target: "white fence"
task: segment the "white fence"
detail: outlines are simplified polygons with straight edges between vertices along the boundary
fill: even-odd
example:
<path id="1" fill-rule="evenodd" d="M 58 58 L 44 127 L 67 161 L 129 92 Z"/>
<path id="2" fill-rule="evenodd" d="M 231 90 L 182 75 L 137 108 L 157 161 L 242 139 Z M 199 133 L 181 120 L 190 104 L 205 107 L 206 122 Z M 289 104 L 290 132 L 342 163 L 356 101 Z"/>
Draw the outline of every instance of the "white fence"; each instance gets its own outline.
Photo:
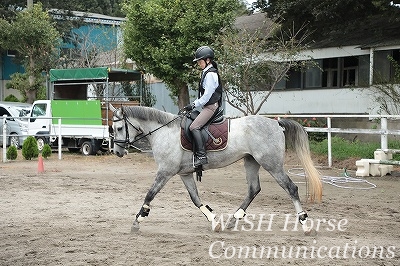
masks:
<path id="1" fill-rule="evenodd" d="M 39 136 L 44 137 L 52 137 L 57 138 L 58 142 L 57 143 L 57 147 L 58 157 L 61 161 L 62 157 L 62 137 L 72 136 L 76 136 L 76 133 L 72 134 L 68 129 L 68 127 L 61 128 L 62 123 L 61 118 L 57 117 L 51 117 L 53 118 L 45 117 L 35 117 L 35 119 L 52 120 L 57 119 L 58 123 L 54 127 L 50 127 L 48 130 L 53 132 L 53 129 L 56 134 L 43 134 Z M 8 134 L 7 124 L 7 120 L 12 119 L 21 119 L 21 117 L 12 117 L 4 115 L 1 120 L 2 130 L 0 133 L 2 142 L 2 161 L 5 162 L 7 161 L 6 155 L 7 151 L 7 146 L 8 138 L 12 136 L 17 137 L 21 137 L 21 136 L 25 138 L 31 135 L 26 132 L 19 135 L 14 134 L 12 135 Z M 105 139 L 109 140 L 108 129 L 106 130 L 107 125 L 102 125 L 100 128 L 102 133 L 98 130 L 95 132 L 99 134 L 95 136 L 89 134 L 83 135 L 79 135 L 80 138 L 85 137 L 90 138 L 97 137 L 101 139 Z M 82 120 L 98 120 L 98 118 L 82 118 Z M 77 119 L 75 118 L 62 118 L 65 119 Z M 28 119 L 26 122 L 26 126 L 28 126 Z M 90 128 L 90 126 L 87 126 L 86 129 Z M 103 133 L 106 131 L 108 133 Z M 22 118 L 25 119 L 25 117 Z"/>
<path id="2" fill-rule="evenodd" d="M 265 115 L 269 117 L 288 118 L 321 118 L 326 119 L 326 123 L 327 127 L 323 128 L 319 127 L 305 127 L 306 131 L 311 132 L 318 132 L 327 133 L 328 147 L 328 166 L 332 168 L 332 146 L 331 142 L 332 138 L 332 133 L 340 133 L 363 134 L 380 135 L 381 145 L 382 150 L 388 150 L 388 135 L 400 135 L 400 130 L 388 130 L 388 119 L 400 119 L 400 115 L 284 115 L 286 116 L 278 115 Z M 358 118 L 379 119 L 381 123 L 381 129 L 371 129 L 349 128 L 332 128 L 332 118 Z"/>
<path id="3" fill-rule="evenodd" d="M 319 127 L 305 127 L 306 131 L 311 132 L 318 132 L 327 133 L 328 147 L 328 166 L 332 168 L 332 147 L 331 145 L 332 133 L 344 133 L 365 134 L 380 135 L 381 143 L 381 150 L 388 150 L 388 135 L 400 135 L 400 130 L 388 130 L 388 119 L 400 119 L 400 115 L 283 115 L 265 115 L 263 116 L 278 118 L 315 118 L 326 119 L 326 125 L 328 126 L 323 128 Z M 332 128 L 332 119 L 337 119 L 339 118 L 358 118 L 379 119 L 381 127 L 380 129 L 372 129 L 350 128 Z M 8 137 L 5 132 L 6 132 L 4 125 L 6 124 L 6 118 L 4 115 L 2 120 L 3 128 L 3 162 L 7 161 L 6 160 L 6 137 Z M 61 144 L 59 144 L 59 158 L 61 158 Z"/>

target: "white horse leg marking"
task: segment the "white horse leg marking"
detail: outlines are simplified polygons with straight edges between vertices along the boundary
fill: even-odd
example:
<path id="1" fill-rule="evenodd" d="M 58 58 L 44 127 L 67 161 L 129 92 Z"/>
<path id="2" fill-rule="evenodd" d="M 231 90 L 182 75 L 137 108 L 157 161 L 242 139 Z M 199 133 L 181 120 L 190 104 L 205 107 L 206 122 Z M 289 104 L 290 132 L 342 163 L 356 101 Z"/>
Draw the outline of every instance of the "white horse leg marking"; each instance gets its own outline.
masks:
<path id="1" fill-rule="evenodd" d="M 214 219 L 216 215 L 212 213 L 212 209 L 207 205 L 205 206 L 203 205 L 199 208 L 203 214 L 207 217 L 208 221 L 212 222 Z"/>
<path id="2" fill-rule="evenodd" d="M 195 206 L 199 208 L 201 212 L 205 215 L 208 221 L 212 222 L 212 229 L 217 232 L 220 231 L 221 226 L 217 223 L 216 224 L 214 220 L 216 216 L 213 212 L 212 214 L 212 209 L 207 205 L 202 204 L 200 199 L 195 181 L 193 177 L 193 173 L 188 175 L 181 175 L 181 178 L 189 194 L 191 199 Z"/>
<path id="3" fill-rule="evenodd" d="M 234 215 L 234 218 L 239 219 L 243 218 L 246 214 L 244 210 L 241 208 L 237 210 Z"/>
<path id="4" fill-rule="evenodd" d="M 246 172 L 246 178 L 248 186 L 248 192 L 246 197 L 240 207 L 235 213 L 229 222 L 226 228 L 230 229 L 234 228 L 238 220 L 242 219 L 246 214 L 245 212 L 246 210 L 253 200 L 261 190 L 259 174 L 260 165 L 251 155 L 244 157 L 244 164 Z"/>

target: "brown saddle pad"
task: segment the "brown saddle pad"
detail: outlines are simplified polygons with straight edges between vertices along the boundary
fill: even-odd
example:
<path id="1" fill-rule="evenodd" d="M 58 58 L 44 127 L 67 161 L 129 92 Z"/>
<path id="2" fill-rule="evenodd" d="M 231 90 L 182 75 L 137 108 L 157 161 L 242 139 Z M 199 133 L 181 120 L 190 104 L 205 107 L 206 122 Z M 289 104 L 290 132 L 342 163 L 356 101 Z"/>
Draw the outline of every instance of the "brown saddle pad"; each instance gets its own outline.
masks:
<path id="1" fill-rule="evenodd" d="M 213 138 L 212 138 L 207 134 L 208 138 L 206 144 L 206 150 L 209 151 L 217 151 L 225 149 L 227 145 L 229 129 L 229 119 L 224 119 L 224 121 L 220 123 L 212 124 L 209 125 L 208 130 L 211 134 Z M 193 150 L 193 144 L 184 136 L 184 132 L 182 128 L 181 131 L 181 145 L 183 149 L 191 151 Z M 213 139 L 214 138 L 215 142 Z"/>

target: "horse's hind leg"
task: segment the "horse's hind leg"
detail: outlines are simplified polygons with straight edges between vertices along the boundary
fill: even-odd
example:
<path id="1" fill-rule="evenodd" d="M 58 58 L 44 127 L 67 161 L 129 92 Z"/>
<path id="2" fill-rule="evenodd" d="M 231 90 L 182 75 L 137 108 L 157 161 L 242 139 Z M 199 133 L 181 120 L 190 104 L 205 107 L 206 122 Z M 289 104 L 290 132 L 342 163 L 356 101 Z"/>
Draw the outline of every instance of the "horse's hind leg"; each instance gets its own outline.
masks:
<path id="1" fill-rule="evenodd" d="M 258 162 L 251 156 L 244 157 L 244 164 L 246 171 L 246 177 L 248 188 L 248 192 L 246 197 L 240 207 L 231 218 L 227 226 L 228 229 L 233 228 L 235 225 L 237 220 L 242 219 L 245 215 L 246 210 L 253 200 L 261 190 L 259 178 L 259 172 L 260 166 Z"/>
<path id="2" fill-rule="evenodd" d="M 290 196 L 293 202 L 299 221 L 302 225 L 303 229 L 306 233 L 310 233 L 306 226 L 307 214 L 305 211 L 303 211 L 298 193 L 298 188 L 284 171 L 283 168 L 281 170 L 273 171 L 269 171 L 273 177 L 274 177 L 277 182 Z"/>
<path id="3" fill-rule="evenodd" d="M 158 172 L 156 176 L 155 180 L 153 184 L 147 193 L 143 204 L 140 210 L 137 214 L 134 222 L 131 228 L 131 232 L 135 232 L 139 230 L 139 223 L 143 221 L 145 217 L 147 217 L 150 211 L 150 203 L 154 198 L 156 195 L 164 186 L 172 176 L 173 175 L 166 175 L 162 172 Z"/>

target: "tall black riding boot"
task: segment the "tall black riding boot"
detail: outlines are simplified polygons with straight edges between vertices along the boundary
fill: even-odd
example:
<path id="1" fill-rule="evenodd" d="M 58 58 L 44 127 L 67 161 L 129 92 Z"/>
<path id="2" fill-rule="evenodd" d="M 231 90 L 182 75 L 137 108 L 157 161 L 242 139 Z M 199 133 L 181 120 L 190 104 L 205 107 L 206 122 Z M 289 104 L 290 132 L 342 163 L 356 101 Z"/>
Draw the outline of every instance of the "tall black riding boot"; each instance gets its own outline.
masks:
<path id="1" fill-rule="evenodd" d="M 200 166 L 208 163 L 206 153 L 205 142 L 202 135 L 200 130 L 199 129 L 195 129 L 191 131 L 193 138 L 194 143 L 195 141 L 194 161 L 193 165 L 195 169 L 196 168 Z"/>

